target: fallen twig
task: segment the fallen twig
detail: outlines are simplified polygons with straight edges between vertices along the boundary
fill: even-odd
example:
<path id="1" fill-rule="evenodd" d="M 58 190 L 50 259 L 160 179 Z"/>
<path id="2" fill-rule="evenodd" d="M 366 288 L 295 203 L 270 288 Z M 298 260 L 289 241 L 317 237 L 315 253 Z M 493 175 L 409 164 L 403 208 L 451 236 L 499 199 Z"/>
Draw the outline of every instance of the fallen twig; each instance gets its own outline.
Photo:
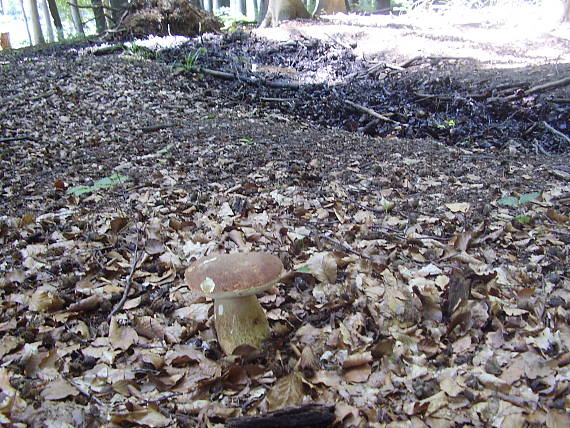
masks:
<path id="1" fill-rule="evenodd" d="M 324 239 L 332 243 L 340 248 L 346 252 L 349 253 L 356 255 L 362 258 L 367 260 L 371 260 L 371 257 L 363 254 L 357 251 L 352 249 L 349 245 L 342 242 L 338 240 L 328 236 L 324 234 L 318 233 L 320 234 L 316 234 L 321 238 Z"/>
<path id="2" fill-rule="evenodd" d="M 141 130 L 144 132 L 151 132 L 159 130 L 178 126 L 178 124 L 176 123 L 161 123 L 163 124 L 159 124 L 142 127 Z"/>
<path id="3" fill-rule="evenodd" d="M 452 56 L 416 56 L 399 65 L 399 67 L 404 68 L 409 67 L 415 62 L 426 60 L 436 61 L 445 60 L 468 60 L 473 58 L 468 57 Z"/>
<path id="4" fill-rule="evenodd" d="M 107 317 L 109 321 L 117 313 L 121 310 L 127 299 L 129 294 L 132 283 L 132 278 L 137 266 L 143 257 L 145 251 L 141 249 L 139 251 L 138 242 L 136 242 L 135 245 L 135 249 L 133 255 L 133 259 L 128 277 L 127 277 L 124 291 L 121 300 L 117 303 Z M 138 241 L 138 236 L 136 240 Z"/>
<path id="5" fill-rule="evenodd" d="M 376 112 L 373 110 L 348 100 L 344 100 L 345 103 L 360 111 L 370 115 L 386 122 L 404 126 L 408 126 L 407 125 L 391 119 L 381 114 Z"/>
<path id="6" fill-rule="evenodd" d="M 17 141 L 24 140 L 35 140 L 30 136 L 32 135 L 26 134 L 28 135 L 23 135 L 11 137 L 8 137 L 0 138 L 0 143 L 5 142 Z"/>
<path id="7" fill-rule="evenodd" d="M 542 121 L 542 125 L 549 131 L 555 135 L 563 139 L 568 143 L 570 144 L 570 137 L 566 136 L 565 134 L 559 131 L 550 125 L 545 121 Z"/>
<path id="8" fill-rule="evenodd" d="M 570 85 L 570 76 L 562 79 L 545 83 L 543 84 L 537 85 L 525 90 L 522 89 L 508 96 L 500 97 L 493 97 L 488 99 L 488 102 L 505 101 L 511 101 L 517 99 L 523 98 L 523 97 L 547 90 L 565 86 Z"/>
<path id="9" fill-rule="evenodd" d="M 570 85 L 570 76 L 567 77 L 556 81 L 554 81 L 548 82 L 543 84 L 534 86 L 525 91 L 525 94 L 528 95 L 538 92 L 539 92 L 564 86 Z"/>
<path id="10" fill-rule="evenodd" d="M 300 88 L 301 85 L 297 83 L 285 81 L 270 81 L 265 79 L 243 76 L 236 73 L 225 72 L 217 70 L 214 70 L 202 67 L 190 67 L 189 70 L 195 72 L 199 73 L 203 73 L 211 76 L 228 80 L 237 80 L 245 82 L 251 84 L 263 84 L 270 87 L 281 88 L 296 89 Z"/>

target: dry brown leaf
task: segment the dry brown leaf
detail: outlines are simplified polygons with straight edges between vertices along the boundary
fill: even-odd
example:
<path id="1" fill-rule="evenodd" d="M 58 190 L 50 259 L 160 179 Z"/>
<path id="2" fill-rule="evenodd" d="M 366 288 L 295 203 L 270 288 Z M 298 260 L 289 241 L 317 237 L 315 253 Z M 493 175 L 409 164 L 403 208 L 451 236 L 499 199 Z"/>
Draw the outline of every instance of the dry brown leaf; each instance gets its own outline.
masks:
<path id="1" fill-rule="evenodd" d="M 128 323 L 127 318 L 123 316 L 116 315 L 111 318 L 109 330 L 109 344 L 115 349 L 127 350 L 129 347 L 138 342 L 138 334 L 133 328 L 123 324 Z"/>
<path id="2" fill-rule="evenodd" d="M 149 255 L 153 255 L 162 254 L 165 250 L 166 249 L 163 243 L 157 239 L 148 239 L 145 243 L 145 250 Z"/>
<path id="3" fill-rule="evenodd" d="M 362 383 L 367 381 L 370 376 L 372 370 L 370 364 L 362 364 L 364 365 L 354 366 L 344 371 L 344 377 L 348 382 L 353 383 Z"/>
<path id="4" fill-rule="evenodd" d="M 117 217 L 110 221 L 110 223 L 112 232 L 116 234 L 120 232 L 128 223 L 129 219 L 121 217 Z"/>
<path id="5" fill-rule="evenodd" d="M 149 405 L 145 407 L 134 404 L 128 412 L 118 414 L 118 413 L 111 414 L 111 422 L 118 424 L 130 423 L 151 428 L 157 428 L 166 427 L 172 424 L 172 420 L 162 415 L 155 405 Z"/>
<path id="6" fill-rule="evenodd" d="M 60 378 L 56 380 L 51 382 L 41 391 L 41 395 L 43 399 L 50 400 L 60 400 L 71 396 L 72 397 L 79 395 L 79 391 L 63 378 Z"/>
<path id="7" fill-rule="evenodd" d="M 158 339 L 162 340 L 165 336 L 165 329 L 161 322 L 156 318 L 149 316 L 142 316 L 140 317 L 136 317 L 133 322 L 133 326 L 138 334 L 149 339 Z"/>
<path id="8" fill-rule="evenodd" d="M 337 266 L 336 257 L 332 253 L 326 252 L 319 253 L 316 253 L 311 256 L 304 265 L 308 269 L 309 273 L 321 282 L 334 284 L 336 282 L 337 274 Z"/>
<path id="9" fill-rule="evenodd" d="M 459 213 L 465 213 L 469 210 L 470 206 L 470 204 L 466 202 L 459 202 L 457 203 L 449 203 L 444 205 L 452 212 L 455 213 L 461 212 Z"/>
<path id="10" fill-rule="evenodd" d="M 88 312 L 97 310 L 103 303 L 107 301 L 101 294 L 96 294 L 89 297 L 83 299 L 69 306 L 67 309 L 72 312 Z"/>
<path id="11" fill-rule="evenodd" d="M 304 395 L 303 388 L 303 380 L 302 376 L 299 372 L 295 371 L 277 381 L 277 382 L 269 392 L 266 397 L 268 410 L 274 410 L 285 407 L 298 405 L 302 403 Z"/>
<path id="12" fill-rule="evenodd" d="M 347 357 L 344 361 L 342 365 L 343 369 L 347 369 L 360 366 L 372 362 L 373 358 L 371 352 L 363 352 L 361 353 L 353 354 Z"/>
<path id="13" fill-rule="evenodd" d="M 30 300 L 29 305 L 29 309 L 33 311 L 42 312 L 51 312 L 56 311 L 62 308 L 65 302 L 59 297 L 57 293 L 57 289 L 52 286 L 46 285 L 40 287 L 35 291 Z"/>

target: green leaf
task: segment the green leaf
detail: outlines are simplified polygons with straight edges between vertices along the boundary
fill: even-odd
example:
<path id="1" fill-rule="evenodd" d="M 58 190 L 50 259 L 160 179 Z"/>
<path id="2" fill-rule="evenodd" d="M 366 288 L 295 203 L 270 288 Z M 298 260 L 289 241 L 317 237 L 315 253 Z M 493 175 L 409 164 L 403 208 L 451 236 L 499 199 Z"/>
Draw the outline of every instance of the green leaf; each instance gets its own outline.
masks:
<path id="1" fill-rule="evenodd" d="M 95 182 L 94 187 L 98 189 L 108 188 L 116 186 L 116 185 L 124 183 L 127 179 L 127 177 L 116 173 L 112 175 L 99 180 Z"/>
<path id="2" fill-rule="evenodd" d="M 527 215 L 519 215 L 514 218 L 514 220 L 515 220 L 522 224 L 526 224 L 530 223 L 531 219 L 531 217 Z"/>
<path id="3" fill-rule="evenodd" d="M 128 177 L 116 173 L 112 175 L 99 180 L 95 182 L 93 186 L 86 186 L 82 185 L 73 187 L 67 190 L 67 194 L 73 194 L 78 196 L 95 191 L 101 189 L 105 189 L 110 188 L 123 183 L 127 181 Z"/>
<path id="4" fill-rule="evenodd" d="M 533 193 L 523 194 L 519 199 L 519 204 L 523 205 L 521 204 L 529 203 L 536 199 L 540 196 L 540 192 L 531 192 Z"/>
<path id="5" fill-rule="evenodd" d="M 67 194 L 73 194 L 77 196 L 93 191 L 93 186 L 85 186 L 81 185 L 83 186 L 76 186 L 71 188 L 67 190 Z"/>
<path id="6" fill-rule="evenodd" d="M 156 153 L 159 154 L 163 154 L 167 152 L 173 147 L 174 147 L 174 143 L 170 143 L 165 147 L 161 149 Z"/>
<path id="7" fill-rule="evenodd" d="M 305 273 L 311 273 L 311 270 L 309 266 L 307 265 L 305 265 L 301 267 L 297 269 L 296 268 L 296 272 Z"/>
<path id="8" fill-rule="evenodd" d="M 507 196 L 509 197 L 504 197 L 498 200 L 498 203 L 501 205 L 513 207 L 519 205 L 519 199 L 513 196 Z"/>

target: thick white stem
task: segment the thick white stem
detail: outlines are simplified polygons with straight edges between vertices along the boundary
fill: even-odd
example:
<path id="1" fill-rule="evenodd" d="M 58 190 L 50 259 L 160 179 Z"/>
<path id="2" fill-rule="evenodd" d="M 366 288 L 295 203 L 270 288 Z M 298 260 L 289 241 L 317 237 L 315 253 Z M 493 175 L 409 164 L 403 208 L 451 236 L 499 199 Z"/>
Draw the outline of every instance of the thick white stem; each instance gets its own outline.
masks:
<path id="1" fill-rule="evenodd" d="M 236 347 L 246 344 L 254 347 L 260 349 L 270 333 L 269 325 L 264 311 L 254 294 L 249 296 L 216 299 L 214 303 L 215 317 L 215 325 L 219 342 L 222 349 L 228 355 L 232 354 Z"/>

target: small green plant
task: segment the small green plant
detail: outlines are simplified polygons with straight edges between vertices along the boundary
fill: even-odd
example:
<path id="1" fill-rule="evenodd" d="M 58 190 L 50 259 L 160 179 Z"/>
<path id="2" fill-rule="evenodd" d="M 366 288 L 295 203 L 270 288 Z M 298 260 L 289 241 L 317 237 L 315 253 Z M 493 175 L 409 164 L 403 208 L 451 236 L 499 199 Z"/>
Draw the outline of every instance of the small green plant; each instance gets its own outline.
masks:
<path id="1" fill-rule="evenodd" d="M 104 178 L 97 181 L 91 186 L 76 186 L 71 188 L 67 190 L 67 194 L 72 194 L 78 196 L 102 189 L 106 189 L 114 187 L 127 181 L 128 177 L 116 173 L 112 175 Z"/>
<path id="2" fill-rule="evenodd" d="M 127 52 L 132 55 L 141 58 L 153 60 L 158 59 L 159 55 L 156 51 L 143 46 L 137 44 L 133 42 L 129 45 L 125 46 Z"/>
<path id="3" fill-rule="evenodd" d="M 448 129 L 453 128 L 457 125 L 456 124 L 455 120 L 451 119 L 449 120 L 445 120 L 444 123 L 436 125 L 441 129 Z"/>
<path id="4" fill-rule="evenodd" d="M 501 205 L 511 207 L 517 207 L 531 202 L 535 200 L 540 196 L 540 192 L 533 192 L 531 193 L 524 194 L 519 197 L 514 196 L 510 196 L 504 197 L 498 200 L 498 204 Z"/>
<path id="5" fill-rule="evenodd" d="M 524 214 L 520 214 L 515 217 L 514 220 L 519 222 L 521 224 L 527 224 L 531 222 L 532 218 L 529 216 Z"/>
<path id="6" fill-rule="evenodd" d="M 245 143 L 250 145 L 254 145 L 257 143 L 253 140 L 248 138 L 240 138 L 239 141 L 243 143 Z"/>
<path id="7" fill-rule="evenodd" d="M 203 47 L 200 47 L 193 52 L 187 55 L 184 62 L 183 69 L 187 71 L 191 70 L 195 67 L 197 62 L 201 55 L 207 54 L 207 49 Z"/>

